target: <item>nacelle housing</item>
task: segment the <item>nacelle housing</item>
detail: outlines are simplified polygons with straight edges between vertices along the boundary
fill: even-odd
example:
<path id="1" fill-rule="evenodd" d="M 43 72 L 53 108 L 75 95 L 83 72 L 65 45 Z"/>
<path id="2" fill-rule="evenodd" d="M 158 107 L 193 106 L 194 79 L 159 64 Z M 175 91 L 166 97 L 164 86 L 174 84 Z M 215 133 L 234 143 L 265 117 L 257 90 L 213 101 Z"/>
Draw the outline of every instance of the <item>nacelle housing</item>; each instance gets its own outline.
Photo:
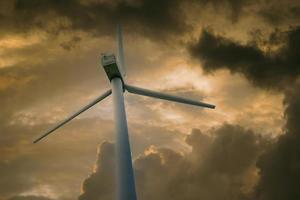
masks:
<path id="1" fill-rule="evenodd" d="M 123 79 L 118 66 L 116 60 L 116 58 L 114 54 L 102 54 L 101 61 L 101 63 L 107 75 L 109 80 L 111 81 L 113 78 L 118 77 L 122 79 L 123 81 Z"/>

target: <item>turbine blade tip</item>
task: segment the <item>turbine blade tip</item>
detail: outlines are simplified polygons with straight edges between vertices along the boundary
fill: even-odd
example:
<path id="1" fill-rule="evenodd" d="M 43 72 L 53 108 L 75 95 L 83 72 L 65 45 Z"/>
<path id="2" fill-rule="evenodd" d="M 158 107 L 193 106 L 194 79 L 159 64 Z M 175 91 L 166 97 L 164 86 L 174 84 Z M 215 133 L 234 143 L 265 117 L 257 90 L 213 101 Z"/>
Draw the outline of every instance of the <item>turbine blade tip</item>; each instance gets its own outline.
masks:
<path id="1" fill-rule="evenodd" d="M 37 139 L 33 141 L 33 144 L 37 144 L 35 143 L 39 142 L 39 139 Z"/>

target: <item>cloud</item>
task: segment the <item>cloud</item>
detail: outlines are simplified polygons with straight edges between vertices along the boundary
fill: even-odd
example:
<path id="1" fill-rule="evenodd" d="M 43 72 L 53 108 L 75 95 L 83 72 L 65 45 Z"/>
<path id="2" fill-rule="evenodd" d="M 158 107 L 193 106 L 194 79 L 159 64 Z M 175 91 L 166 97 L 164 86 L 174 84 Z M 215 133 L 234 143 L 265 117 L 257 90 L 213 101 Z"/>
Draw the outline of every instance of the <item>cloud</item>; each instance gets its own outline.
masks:
<path id="1" fill-rule="evenodd" d="M 187 17 L 190 13 L 189 11 L 195 7 L 205 13 L 212 6 L 217 14 L 227 15 L 232 23 L 237 23 L 240 19 L 243 13 L 262 16 L 270 16 L 264 13 L 269 13 L 270 6 L 265 6 L 264 2 L 244 0 L 224 0 L 220 1 L 212 0 L 190 0 L 186 1 L 172 0 L 158 1 L 160 0 L 116 0 L 112 1 L 106 0 L 68 0 L 62 1 L 40 0 L 42 1 L 34 0 L 31 1 L 21 0 L 12 1 L 6 0 L 2 2 L 0 13 L 0 24 L 7 29 L 1 31 L 2 33 L 21 32 L 26 32 L 41 29 L 51 34 L 55 35 L 68 30 L 73 30 L 87 32 L 100 36 L 110 36 L 115 29 L 115 25 L 117 21 L 121 21 L 125 27 L 127 32 L 140 34 L 149 38 L 162 42 L 169 41 L 175 37 L 181 36 L 193 30 Z M 198 12 L 193 14 L 192 18 L 196 18 L 201 17 L 201 13 Z M 259 7 L 258 11 L 251 9 L 253 5 Z M 294 8 L 290 10 L 296 13 L 298 9 Z"/>
<path id="2" fill-rule="evenodd" d="M 31 1 L 19 0 L 14 1 L 4 0 L 0 2 L 0 33 L 0 57 L 0 102 L 1 106 L 0 127 L 1 136 L 0 147 L 1 156 L 0 167 L 2 187 L 0 191 L 2 198 L 24 193 L 38 187 L 38 194 L 44 194 L 40 188 L 48 184 L 53 193 L 70 197 L 77 196 L 80 182 L 86 175 L 94 159 L 92 155 L 99 140 L 112 139 L 113 132 L 111 121 L 107 121 L 110 117 L 111 107 L 103 101 L 100 106 L 101 115 L 107 120 L 100 120 L 83 116 L 37 147 L 31 145 L 31 140 L 58 121 L 88 102 L 108 87 L 106 78 L 99 69 L 99 53 L 113 48 L 113 38 L 116 19 L 122 18 L 126 35 L 129 68 L 132 72 L 131 81 L 151 87 L 159 84 L 156 78 L 168 76 L 171 66 L 176 65 L 176 61 L 185 59 L 186 53 L 172 40 L 193 32 L 202 22 L 206 25 L 214 22 L 223 30 L 232 30 L 242 34 L 244 30 L 237 29 L 249 24 L 248 21 L 238 21 L 253 14 L 249 9 L 254 5 L 247 1 L 193 1 L 198 7 L 188 1 L 127 0 L 123 1 L 95 0 L 68 0 L 64 1 L 36 0 Z M 132 134 L 133 153 L 137 155 L 150 144 L 174 149 L 151 148 L 139 159 L 142 166 L 153 158 L 157 164 L 152 165 L 153 173 L 148 174 L 154 177 L 155 165 L 160 169 L 164 169 L 164 161 L 161 157 L 171 157 L 181 171 L 179 162 L 191 167 L 203 160 L 199 155 L 205 156 L 209 151 L 210 158 L 205 163 L 213 163 L 219 158 L 217 153 L 212 153 L 212 147 L 218 137 L 207 136 L 207 132 L 201 136 L 187 140 L 188 144 L 183 141 L 184 133 L 192 127 L 209 127 L 229 119 L 233 112 L 248 113 L 243 109 L 248 91 L 240 87 L 240 82 L 230 81 L 234 78 L 229 75 L 227 81 L 236 86 L 230 90 L 224 86 L 214 98 L 222 115 L 217 116 L 214 112 L 210 116 L 203 111 L 196 111 L 191 107 L 178 107 L 148 100 L 139 105 L 133 104 L 134 110 L 128 112 L 128 116 L 135 116 L 131 124 L 134 134 Z M 241 193 L 245 195 L 257 178 L 254 164 L 244 173 L 244 167 L 250 163 L 235 156 L 235 161 L 241 165 L 240 169 L 236 169 L 224 160 L 224 170 L 214 167 L 206 172 L 215 174 L 217 182 L 210 175 L 205 179 L 219 187 L 227 186 L 224 190 L 234 189 L 233 194 Z M 279 51 L 268 55 L 261 48 L 262 44 L 248 44 L 231 41 L 242 54 L 244 46 L 260 55 L 263 61 L 281 57 L 282 63 L 275 63 L 281 70 L 281 64 L 290 63 L 282 55 L 290 54 L 288 49 L 294 52 L 294 60 L 298 60 L 297 39 L 287 43 L 297 28 L 293 28 L 286 32 L 280 31 L 266 41 L 273 47 L 279 46 Z M 245 76 L 257 85 L 264 88 L 282 88 L 289 79 L 294 80 L 298 72 L 296 66 L 294 73 L 287 73 L 284 67 L 281 74 L 273 77 L 272 73 L 262 76 L 258 73 Z M 265 110 L 274 110 L 274 106 L 266 109 L 265 104 L 277 104 L 266 96 L 267 101 L 260 99 L 258 103 L 265 102 L 259 107 L 249 106 L 252 115 L 245 115 L 244 120 L 257 126 L 256 118 L 261 118 Z M 199 186 L 213 192 L 197 177 L 196 182 L 188 183 L 187 190 L 196 191 Z M 144 188 L 152 187 L 157 190 L 149 177 L 140 177 L 140 184 Z M 244 187 L 240 190 L 227 175 L 220 177 L 225 174 L 241 174 L 237 179 Z M 228 106 L 232 110 L 222 110 L 223 103 L 219 101 L 225 93 L 231 98 Z M 182 76 L 176 72 L 175 80 L 180 84 L 192 74 L 198 75 L 192 71 Z M 174 112 L 163 112 L 174 118 L 173 113 L 177 114 L 183 118 L 179 120 L 169 119 L 160 113 L 161 108 Z M 195 154 L 182 155 L 174 150 L 186 150 L 185 146 L 192 147 Z M 200 87 L 196 90 L 182 93 L 199 99 Z M 217 39 L 231 43 L 227 37 L 207 32 Z M 171 189 L 162 187 L 162 195 L 166 196 L 173 193 L 173 185 Z M 278 111 L 265 116 L 266 120 L 278 117 Z M 288 124 L 298 119 L 287 112 Z M 262 169 L 271 166 L 272 161 L 257 165 Z M 231 18 L 232 25 L 222 23 L 227 19 L 223 12 Z M 191 174 L 204 171 L 205 166 L 202 162 L 198 171 L 194 170 Z M 260 188 L 267 188 L 267 181 L 261 180 Z M 262 120 L 261 124 L 270 131 L 272 127 Z M 89 193 L 89 184 L 94 185 L 87 180 L 85 193 Z M 164 45 L 165 41 L 171 41 L 172 49 Z M 194 13 L 187 9 L 186 4 L 194 7 Z M 105 198 L 110 198 L 110 192 L 103 191 Z M 290 98 L 286 98 L 286 106 L 290 105 L 292 94 Z M 205 20 L 201 14 L 210 16 L 209 20 Z M 146 165 L 140 172 L 147 174 Z M 169 90 L 171 86 L 167 84 L 162 88 Z M 193 140 L 199 140 L 198 145 L 192 144 Z M 242 101 L 240 108 L 236 107 L 238 101 Z M 208 8 L 213 4 L 214 13 Z M 288 20 L 281 20 L 279 24 L 283 24 Z M 170 181 L 166 179 L 165 184 L 170 185 Z M 99 113 L 94 110 L 90 114 Z M 166 177 L 172 176 L 166 172 Z M 212 90 L 216 91 L 213 83 Z M 185 16 L 191 14 L 190 19 Z M 179 184 L 179 188 L 186 187 Z M 209 197 L 214 194 L 205 194 Z M 290 139 L 289 144 L 293 145 Z"/>
<path id="3" fill-rule="evenodd" d="M 39 196 L 34 196 L 28 195 L 30 196 L 15 196 L 8 199 L 9 200 L 54 200 L 52 199 L 47 197 Z"/>
<path id="4" fill-rule="evenodd" d="M 250 6 L 257 2 L 258 1 L 240 0 L 218 0 L 192 0 L 191 2 L 204 6 L 212 5 L 217 12 L 220 13 L 219 11 L 225 10 L 228 14 L 227 14 L 229 18 L 232 23 L 237 23 L 242 15 L 245 8 Z"/>
<path id="5" fill-rule="evenodd" d="M 98 158 L 95 167 L 94 171 L 84 182 L 82 186 L 82 190 L 83 192 L 78 199 L 81 200 L 95 200 L 100 199 L 107 200 L 114 199 L 114 192 L 115 187 L 114 176 L 114 171 L 115 167 L 114 162 L 114 147 L 110 142 L 105 142 L 99 147 L 98 154 Z"/>
<path id="6" fill-rule="evenodd" d="M 81 38 L 77 36 L 75 36 L 68 41 L 61 43 L 60 46 L 64 49 L 68 51 L 69 51 L 76 46 L 77 43 L 81 41 Z"/>
<path id="7" fill-rule="evenodd" d="M 256 180 L 255 173 L 255 161 L 264 148 L 265 140 L 252 132 L 241 127 L 227 124 L 225 124 L 221 127 L 216 129 L 212 129 L 210 133 L 203 134 L 199 129 L 194 129 L 191 134 L 187 136 L 186 141 L 193 149 L 190 153 L 183 154 L 167 148 L 158 148 L 154 146 L 149 147 L 143 154 L 135 160 L 134 165 L 138 198 L 147 200 L 188 199 L 195 199 L 204 198 L 209 200 L 224 199 L 242 199 L 239 197 L 250 195 L 245 191 L 250 191 L 254 184 L 248 180 L 249 176 Z M 113 199 L 114 191 L 113 177 L 114 155 L 114 149 L 112 144 L 105 142 L 100 147 L 96 164 L 95 171 L 83 182 L 83 192 L 79 198 L 81 200 L 108 199 Z"/>
<path id="8" fill-rule="evenodd" d="M 287 25 L 285 24 L 295 23 L 297 24 L 298 19 L 299 21 L 300 13 L 300 6 L 299 2 L 292 0 L 288 0 L 290 1 L 286 1 L 274 3 L 267 3 L 267 4 L 260 7 L 257 14 L 264 20 L 268 23 L 274 26 Z"/>
<path id="9" fill-rule="evenodd" d="M 290 86 L 291 83 L 296 80 L 300 73 L 299 67 L 300 63 L 300 49 L 298 44 L 300 40 L 300 27 L 295 27 L 284 33 L 278 34 L 272 34 L 266 44 L 271 45 L 274 40 L 282 40 L 280 44 L 282 45 L 277 51 L 263 51 L 256 43 L 252 44 L 243 44 L 216 34 L 204 29 L 201 36 L 197 42 L 190 45 L 189 50 L 191 56 L 201 61 L 203 68 L 206 72 L 212 72 L 221 69 L 227 69 L 233 73 L 238 73 L 243 75 L 252 83 L 256 86 L 269 89 L 281 89 Z M 285 34 L 284 39 L 282 39 L 282 34 Z"/>
<path id="10" fill-rule="evenodd" d="M 203 67 L 207 72 L 211 72 L 221 69 L 227 69 L 233 73 L 238 73 L 243 75 L 254 85 L 264 89 L 280 90 L 285 96 L 284 104 L 286 108 L 285 111 L 285 117 L 286 123 L 283 129 L 284 134 L 278 137 L 265 151 L 258 159 L 256 165 L 259 170 L 259 181 L 257 185 L 254 189 L 254 198 L 261 200 L 299 199 L 300 195 L 298 188 L 300 177 L 300 152 L 300 128 L 299 124 L 300 116 L 300 95 L 299 78 L 300 56 L 299 52 L 300 31 L 300 27 L 295 27 L 285 32 L 279 32 L 280 37 L 275 36 L 275 41 L 271 36 L 267 43 L 269 45 L 275 42 L 278 48 L 275 52 L 269 51 L 265 52 L 259 47 L 257 43 L 251 44 L 242 44 L 224 37 L 216 35 L 206 30 L 204 30 L 198 42 L 190 48 L 191 55 L 202 61 Z"/>
<path id="11" fill-rule="evenodd" d="M 7 127 L 1 127 L 1 133 L 0 150 L 1 154 L 0 169 L 1 175 L 0 184 L 3 186 L 0 188 L 1 198 L 5 199 L 11 196 L 21 194 L 29 194 L 44 195 L 48 194 L 54 196 L 65 197 L 71 199 L 78 195 L 81 181 L 85 176 L 94 160 L 93 154 L 99 141 L 112 138 L 111 130 L 112 124 L 108 121 L 97 119 L 86 119 L 74 120 L 71 124 L 50 137 L 45 141 L 39 144 L 32 144 L 32 140 L 38 135 L 42 133 L 54 124 L 44 123 L 45 124 L 30 125 L 18 123 Z"/>
<path id="12" fill-rule="evenodd" d="M 70 51 L 66 51 L 59 47 L 60 39 L 44 40 L 43 34 L 38 36 L 38 43 L 30 44 L 17 48 L 12 48 L 3 54 L 8 56 L 17 54 L 25 60 L 13 66 L 6 66 L 0 69 L 0 86 L 5 85 L 0 91 L 1 114 L 0 119 L 0 131 L 1 135 L 0 146 L 0 170 L 1 174 L 0 185 L 4 185 L 0 189 L 1 197 L 6 198 L 11 196 L 25 193 L 38 187 L 38 194 L 44 194 L 40 187 L 48 184 L 53 193 L 73 197 L 78 195 L 81 181 L 89 170 L 94 158 L 93 152 L 100 141 L 113 138 L 111 115 L 110 97 L 96 106 L 96 110 L 90 109 L 88 117 L 84 114 L 76 119 L 40 144 L 33 145 L 32 140 L 43 132 L 99 95 L 108 85 L 108 81 L 99 65 L 99 54 L 106 49 L 113 49 L 107 44 L 114 43 L 110 40 L 94 38 L 86 35 L 80 36 L 84 42 L 83 47 L 79 49 L 75 47 Z M 167 128 L 155 127 L 157 134 L 144 137 L 144 133 L 151 130 L 156 125 L 148 126 L 145 131 L 145 126 L 141 126 L 141 122 L 138 118 L 133 126 L 139 135 L 135 137 L 136 150 L 138 154 L 144 147 L 154 143 L 168 145 L 168 142 L 176 144 L 172 139 L 175 131 L 170 131 L 165 134 L 158 133 Z M 18 40 L 13 39 L 12 44 L 19 45 Z M 24 44 L 28 38 L 25 37 L 21 39 Z"/>
<path id="13" fill-rule="evenodd" d="M 258 200 L 265 200 L 294 199 L 299 199 L 300 195 L 298 187 L 296 186 L 300 184 L 300 128 L 299 124 L 300 116 L 300 88 L 298 83 L 298 85 L 286 93 L 285 104 L 287 107 L 285 113 L 287 121 L 285 128 L 285 134 L 278 138 L 278 141 L 274 145 L 270 146 L 270 149 L 263 154 L 259 159 L 257 165 L 260 170 L 260 177 L 261 177 L 256 189 L 256 195 Z"/>
<path id="14" fill-rule="evenodd" d="M 119 1 L 105 1 L 89 0 L 83 1 L 75 0 L 57 1 L 45 0 L 39 1 L 35 0 L 31 1 L 22 0 L 18 0 L 13 2 L 6 1 L 6 5 L 11 7 L 11 13 L 2 14 L 0 23 L 8 28 L 8 30 L 17 31 L 21 30 L 26 31 L 34 29 L 43 29 L 50 33 L 56 34 L 62 31 L 69 30 L 78 30 L 86 32 L 90 32 L 97 35 L 108 35 L 115 30 L 115 24 L 120 20 L 127 29 L 133 32 L 141 33 L 153 39 L 161 40 L 164 38 L 180 34 L 188 29 L 188 26 L 185 22 L 185 16 L 180 7 L 181 3 L 177 0 L 167 0 L 162 2 L 157 0 L 145 0 L 129 1 L 125 0 Z"/>

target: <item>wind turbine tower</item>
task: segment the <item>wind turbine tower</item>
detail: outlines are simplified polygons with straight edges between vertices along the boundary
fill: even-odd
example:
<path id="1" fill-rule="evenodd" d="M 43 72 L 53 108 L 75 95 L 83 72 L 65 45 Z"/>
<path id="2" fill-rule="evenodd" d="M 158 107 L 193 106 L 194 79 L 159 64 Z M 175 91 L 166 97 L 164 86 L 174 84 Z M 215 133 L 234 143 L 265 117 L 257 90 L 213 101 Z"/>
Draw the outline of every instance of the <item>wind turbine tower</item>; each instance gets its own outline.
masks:
<path id="1" fill-rule="evenodd" d="M 137 200 L 136 194 L 134 174 L 132 163 L 130 144 L 128 135 L 128 131 L 124 99 L 124 92 L 127 91 L 134 94 L 146 96 L 175 102 L 214 109 L 214 105 L 201 102 L 181 97 L 144 89 L 126 84 L 124 78 L 126 75 L 126 69 L 124 55 L 122 32 L 121 26 L 117 25 L 117 32 L 118 54 L 118 60 L 116 59 L 114 54 L 102 54 L 101 59 L 101 63 L 106 73 L 111 85 L 111 89 L 108 90 L 91 102 L 75 113 L 56 125 L 56 126 L 50 129 L 44 134 L 37 138 L 34 142 L 35 144 L 74 118 L 90 108 L 99 102 L 112 94 L 113 102 L 114 117 L 116 136 L 115 148 L 116 166 L 116 196 L 117 200 Z"/>

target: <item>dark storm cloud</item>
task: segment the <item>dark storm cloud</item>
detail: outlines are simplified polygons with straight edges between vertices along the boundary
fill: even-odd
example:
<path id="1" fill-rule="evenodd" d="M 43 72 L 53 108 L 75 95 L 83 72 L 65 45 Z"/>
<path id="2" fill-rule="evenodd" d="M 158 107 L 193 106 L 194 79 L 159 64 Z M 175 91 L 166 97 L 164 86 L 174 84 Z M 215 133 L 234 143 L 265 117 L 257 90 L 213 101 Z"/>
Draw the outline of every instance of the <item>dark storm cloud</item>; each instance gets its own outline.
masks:
<path id="1" fill-rule="evenodd" d="M 281 89 L 285 87 L 289 87 L 290 83 L 296 80 L 300 73 L 300 27 L 290 28 L 289 31 L 278 34 L 271 34 L 269 40 L 265 43 L 268 45 L 273 45 L 274 41 L 279 40 L 282 47 L 275 51 L 264 51 L 259 48 L 258 44 L 255 43 L 243 44 L 213 33 L 207 30 L 204 30 L 200 38 L 196 43 L 191 45 L 189 49 L 191 56 L 202 61 L 203 69 L 207 72 L 212 72 L 219 69 L 227 69 L 233 73 L 239 73 L 243 75 L 251 82 L 255 85 L 265 88 L 273 88 Z"/>
<path id="2" fill-rule="evenodd" d="M 116 22 L 120 21 L 132 32 L 138 32 L 156 39 L 161 39 L 167 36 L 180 34 L 188 28 L 185 22 L 185 17 L 184 12 L 180 9 L 180 0 L 169 0 L 161 1 L 157 0 L 115 1 L 91 1 L 67 0 L 63 1 L 55 0 L 35 0 L 31 1 L 21 0 L 16 0 L 12 6 L 12 12 L 1 16 L 0 23 L 8 29 L 19 31 L 24 31 L 36 28 L 41 28 L 55 34 L 61 31 L 70 29 L 86 31 L 96 34 L 104 35 L 112 35 L 108 33 L 114 32 Z M 53 22 L 56 26 L 47 26 Z"/>
<path id="3" fill-rule="evenodd" d="M 218 11 L 219 11 L 222 9 L 223 9 L 229 12 L 229 19 L 230 19 L 232 23 L 234 23 L 238 22 L 238 21 L 241 16 L 243 12 L 244 8 L 257 2 L 256 0 L 255 1 L 245 0 L 193 0 L 190 2 L 193 2 L 202 5 L 213 5 L 214 8 Z"/>
<path id="4" fill-rule="evenodd" d="M 29 31 L 37 28 L 42 29 L 50 33 L 55 34 L 65 30 L 79 30 L 92 33 L 98 35 L 110 35 L 115 29 L 115 25 L 117 21 L 121 21 L 124 25 L 128 32 L 141 34 L 150 38 L 161 41 L 189 32 L 192 28 L 187 21 L 186 15 L 191 7 L 199 6 L 199 10 L 204 11 L 208 6 L 212 5 L 217 12 L 224 10 L 229 13 L 229 17 L 232 22 L 236 23 L 244 12 L 244 9 L 250 7 L 254 4 L 261 6 L 257 1 L 243 0 L 190 0 L 186 1 L 174 0 L 166 0 L 162 1 L 156 0 L 116 0 L 112 1 L 108 0 L 66 0 L 62 1 L 56 0 L 20 0 L 12 1 L 6 0 L 2 2 L 0 13 L 0 23 L 1 27 L 5 27 L 0 32 L 20 32 Z M 260 13 L 269 13 L 267 9 L 260 11 L 259 15 L 267 16 L 269 15 Z M 292 10 L 296 13 L 297 11 L 294 7 Z M 200 17 L 198 15 L 192 17 Z"/>
<path id="5" fill-rule="evenodd" d="M 290 1 L 285 1 L 274 3 L 269 3 L 269 6 L 263 7 L 260 8 L 257 14 L 268 23 L 275 26 L 282 25 L 289 23 L 293 23 L 294 22 L 299 21 L 300 13 L 300 7 L 299 2 L 297 2 L 293 0 L 288 0 Z"/>
<path id="6" fill-rule="evenodd" d="M 145 200 L 192 199 L 205 199 L 209 200 L 226 199 L 239 199 L 248 195 L 243 189 L 254 186 L 245 182 L 245 178 L 254 165 L 257 157 L 262 151 L 265 140 L 256 135 L 251 131 L 238 126 L 224 124 L 221 128 L 211 130 L 211 136 L 206 135 L 195 129 L 191 134 L 187 136 L 186 141 L 192 148 L 192 152 L 183 155 L 178 153 L 171 149 L 150 147 L 145 153 L 136 159 L 134 164 L 138 197 Z M 78 198 L 82 200 L 109 199 L 113 199 L 114 185 L 112 184 L 113 176 L 113 145 L 105 142 L 100 148 L 96 169 L 83 183 L 83 194 Z"/>
<path id="7" fill-rule="evenodd" d="M 300 181 L 300 127 L 299 123 L 300 119 L 300 84 L 286 93 L 285 102 L 287 107 L 285 113 L 287 120 L 285 130 L 285 134 L 278 138 L 278 142 L 271 146 L 269 150 L 264 153 L 259 159 L 257 165 L 260 170 L 260 174 L 261 178 L 257 187 L 257 199 L 262 200 L 273 200 L 288 199 L 295 200 L 300 198 L 300 193 L 299 189 Z"/>
<path id="8" fill-rule="evenodd" d="M 299 124 L 300 118 L 300 89 L 298 81 L 300 70 L 300 27 L 295 27 L 284 33 L 280 32 L 280 38 L 273 34 L 266 44 L 274 44 L 279 46 L 279 50 L 272 52 L 265 52 L 260 49 L 256 43 L 252 44 L 242 44 L 211 33 L 212 32 L 204 31 L 197 44 L 193 45 L 190 49 L 192 55 L 202 61 L 204 70 L 211 72 L 220 69 L 227 69 L 234 73 L 239 73 L 245 76 L 250 82 L 259 87 L 271 89 L 280 89 L 285 95 L 284 105 L 286 106 L 285 114 L 286 124 L 283 131 L 285 133 L 277 139 L 277 141 L 270 145 L 263 155 L 259 157 L 257 164 L 259 171 L 260 179 L 255 189 L 255 199 L 263 200 L 300 199 L 299 185 L 300 175 L 300 128 Z"/>

